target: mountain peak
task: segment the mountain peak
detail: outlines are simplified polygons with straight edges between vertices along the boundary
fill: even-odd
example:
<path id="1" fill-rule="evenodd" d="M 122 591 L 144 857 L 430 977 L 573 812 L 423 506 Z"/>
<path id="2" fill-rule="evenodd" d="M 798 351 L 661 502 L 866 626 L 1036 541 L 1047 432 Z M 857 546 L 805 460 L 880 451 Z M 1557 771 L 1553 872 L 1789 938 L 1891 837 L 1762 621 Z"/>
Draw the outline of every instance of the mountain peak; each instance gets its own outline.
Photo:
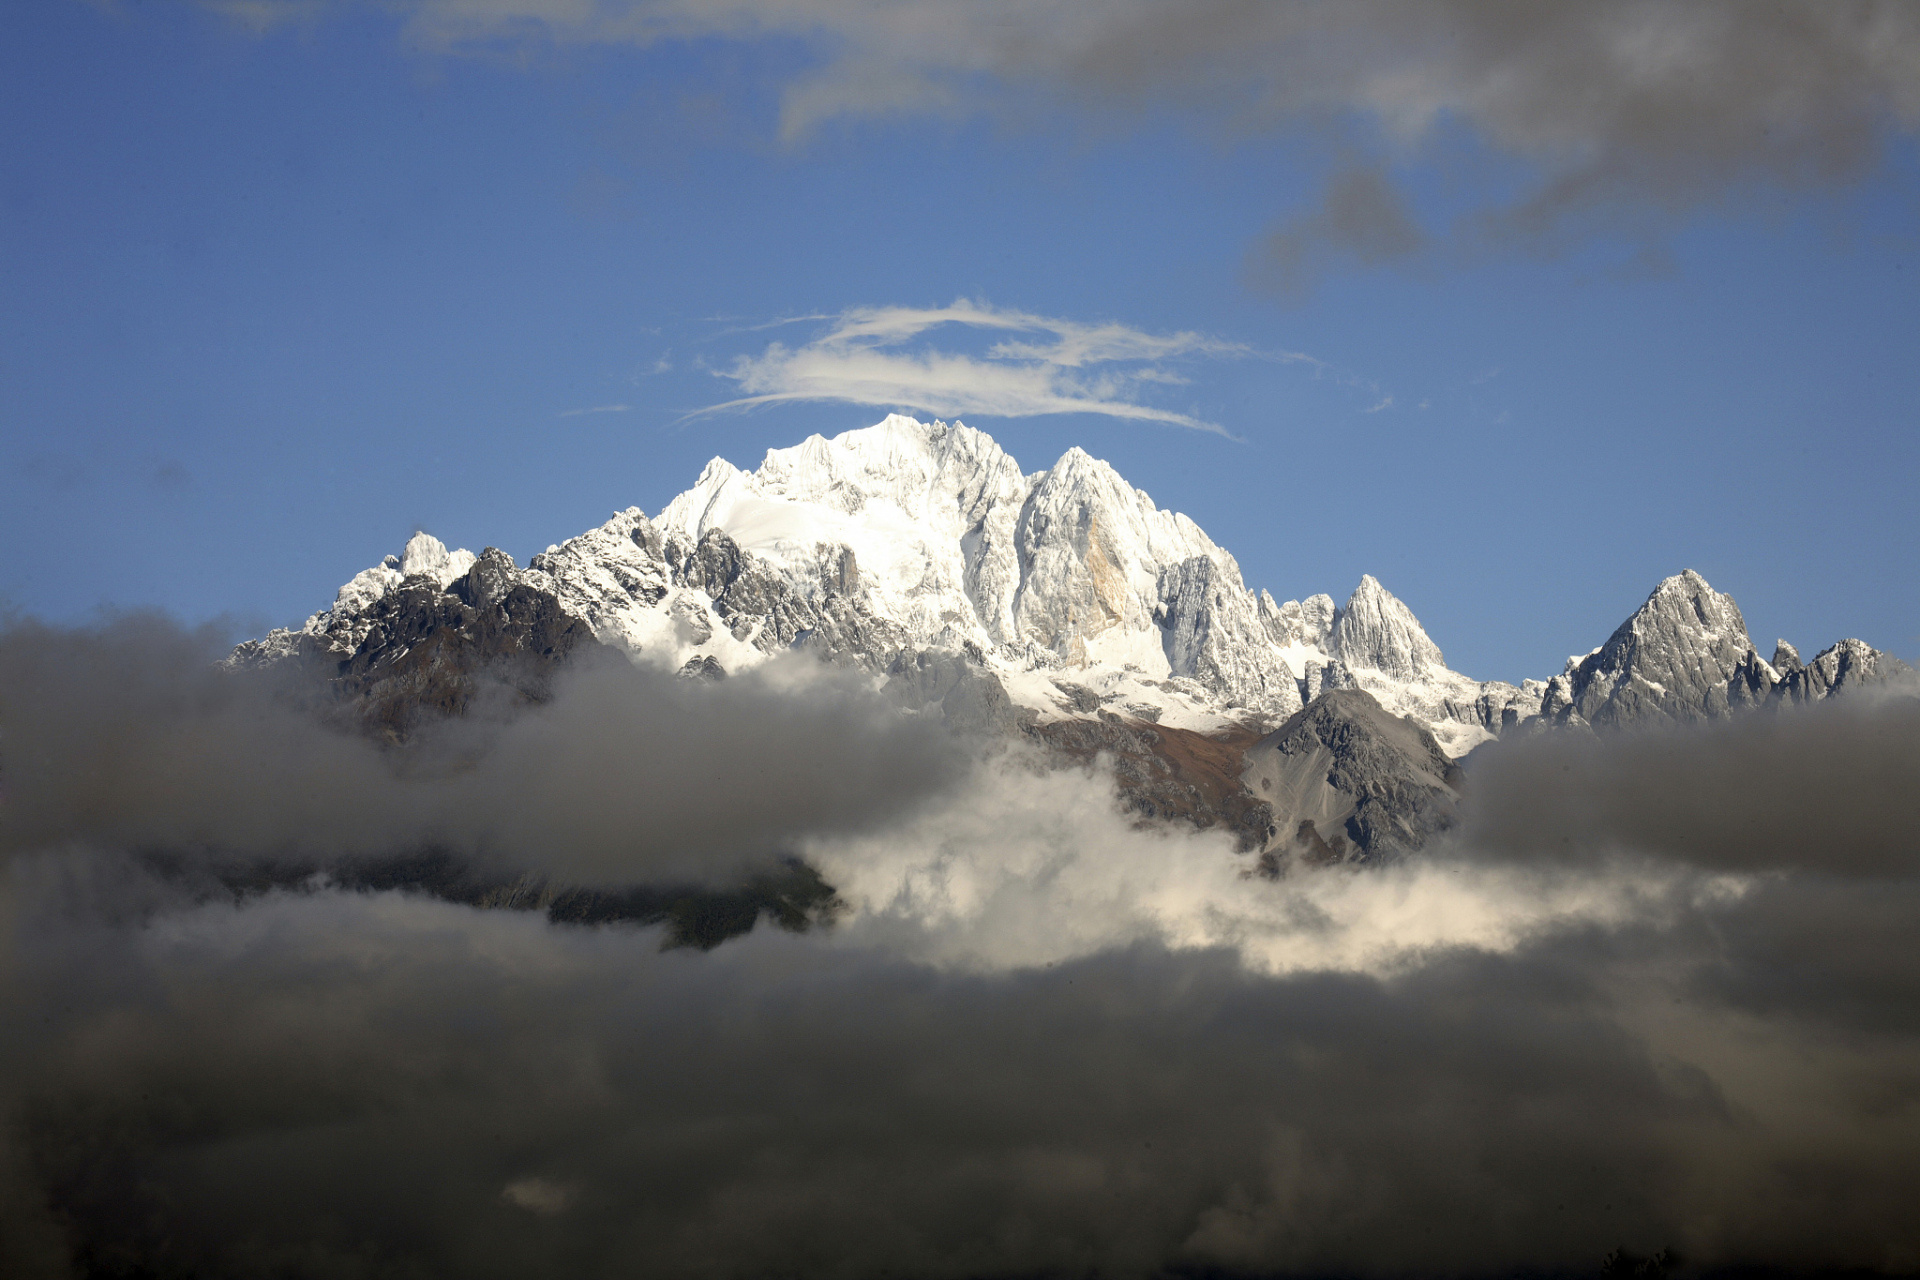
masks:
<path id="1" fill-rule="evenodd" d="M 1351 667 L 1367 667 L 1399 680 L 1412 680 L 1445 668 L 1444 657 L 1409 608 L 1369 574 L 1364 576 L 1345 604 L 1335 611 L 1329 642 L 1332 654 Z"/>
<path id="2" fill-rule="evenodd" d="M 474 554 L 464 549 L 451 552 L 439 539 L 423 531 L 416 531 L 403 549 L 398 569 L 403 578 L 423 575 L 433 579 L 441 588 L 464 575 L 476 561 Z"/>
<path id="3" fill-rule="evenodd" d="M 1085 448 L 1068 448 L 1052 468 L 1027 474 L 989 435 L 964 426 L 894 414 L 870 426 L 769 451 L 751 473 L 717 457 L 652 521 L 636 507 L 534 558 L 523 574 L 495 552 L 472 581 L 475 557 L 423 532 L 339 589 L 333 607 L 243 650 L 237 660 L 266 661 L 307 652 L 334 663 L 358 653 L 375 669 L 408 626 L 442 626 L 465 609 L 485 612 L 523 586 L 529 602 L 648 663 L 678 671 L 697 659 L 737 671 L 796 646 L 894 678 L 909 660 L 939 671 L 972 669 L 1030 716 L 1100 713 L 1188 730 L 1278 722 L 1330 689 L 1359 688 L 1396 716 L 1411 716 L 1456 755 L 1536 712 L 1603 725 L 1646 718 L 1699 719 L 1768 700 L 1818 700 L 1850 686 L 1907 678 L 1905 666 L 1854 641 L 1835 646 L 1804 666 L 1784 643 L 1771 668 L 1753 650 L 1737 606 L 1690 569 L 1663 580 L 1611 639 L 1549 683 L 1479 683 L 1453 671 L 1411 610 L 1368 573 L 1339 608 L 1324 594 L 1282 604 L 1248 589 L 1233 557 L 1186 516 L 1162 508 Z M 418 588 L 434 583 L 453 603 Z"/>
<path id="4" fill-rule="evenodd" d="M 1684 633 L 1736 642 L 1743 651 L 1752 647 L 1743 616 L 1731 595 L 1716 592 L 1700 573 L 1686 569 L 1661 581 L 1645 602 L 1602 648 L 1602 654 L 1626 633 L 1641 636 L 1663 633 L 1673 635 Z"/>
<path id="5" fill-rule="evenodd" d="M 1048 480 L 1056 486 L 1083 483 L 1094 479 L 1115 484 L 1131 493 L 1131 486 L 1126 484 L 1112 466 L 1076 445 L 1068 448 L 1045 474 Z"/>
<path id="6" fill-rule="evenodd" d="M 1718 592 L 1697 572 L 1687 569 L 1665 579 L 1600 648 L 1577 664 L 1569 674 L 1573 709 L 1595 725 L 1646 720 L 1693 720 L 1726 714 L 1725 691 L 1736 670 L 1756 652 L 1739 609 L 1731 596 Z"/>

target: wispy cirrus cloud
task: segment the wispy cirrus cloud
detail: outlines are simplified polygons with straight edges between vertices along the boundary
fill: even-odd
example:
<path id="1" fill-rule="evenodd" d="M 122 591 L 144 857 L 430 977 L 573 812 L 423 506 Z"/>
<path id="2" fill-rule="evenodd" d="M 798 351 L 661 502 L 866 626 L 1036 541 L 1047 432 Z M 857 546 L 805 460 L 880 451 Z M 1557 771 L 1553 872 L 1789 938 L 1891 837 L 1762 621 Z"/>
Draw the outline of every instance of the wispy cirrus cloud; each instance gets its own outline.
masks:
<path id="1" fill-rule="evenodd" d="M 1158 422 L 1232 437 L 1221 424 L 1149 402 L 1153 391 L 1189 382 L 1177 365 L 1187 360 L 1244 358 L 1261 355 L 1246 345 L 1188 331 L 1156 335 L 1118 323 L 1081 323 L 960 299 L 945 308 L 865 307 L 803 319 L 826 322 L 825 332 L 801 345 L 773 342 L 757 355 L 742 355 L 717 375 L 735 382 L 742 395 L 695 411 L 690 417 L 786 402 L 826 401 L 922 411 L 948 416 L 1022 417 L 1086 412 L 1121 419 Z M 1004 336 L 976 352 L 936 347 L 929 337 L 954 328 Z M 1273 358 L 1318 364 L 1307 356 L 1285 353 Z"/>

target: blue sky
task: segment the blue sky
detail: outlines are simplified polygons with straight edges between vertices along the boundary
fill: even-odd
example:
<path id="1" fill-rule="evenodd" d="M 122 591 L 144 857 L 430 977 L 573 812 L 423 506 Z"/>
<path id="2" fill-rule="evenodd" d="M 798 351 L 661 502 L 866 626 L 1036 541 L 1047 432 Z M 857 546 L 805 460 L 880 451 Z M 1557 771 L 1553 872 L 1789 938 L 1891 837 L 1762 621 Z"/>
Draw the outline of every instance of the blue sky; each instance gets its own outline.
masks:
<path id="1" fill-rule="evenodd" d="M 1646 91 L 1641 73 L 1563 84 L 1593 31 L 1476 29 L 1445 47 L 1390 4 L 1353 31 L 1287 26 L 1169 45 L 1132 4 L 1026 7 L 1017 40 L 972 7 L 872 2 L 237 4 L 28 0 L 0 21 L 0 599 L 63 623 L 139 606 L 252 631 L 296 622 L 416 529 L 525 557 L 632 504 L 655 512 L 715 454 L 751 467 L 766 449 L 876 421 L 888 406 L 823 397 L 700 415 L 712 404 L 797 385 L 791 355 L 833 356 L 832 333 L 863 307 L 1040 317 L 1052 330 L 922 329 L 881 352 L 1019 374 L 999 413 L 963 411 L 1033 471 L 1077 443 L 1204 528 L 1277 598 L 1348 591 L 1368 571 L 1411 604 L 1455 667 L 1480 678 L 1554 674 L 1569 652 L 1598 644 L 1662 576 L 1691 566 L 1737 598 L 1763 647 L 1782 634 L 1809 652 L 1848 634 L 1920 658 L 1916 552 L 1920 390 L 1920 91 L 1894 55 L 1920 38 L 1897 19 L 1776 41 L 1651 33 L 1709 97 Z M 996 342 L 1062 339 L 1097 327 L 1161 343 L 1099 366 L 990 360 Z M 1045 380 L 1108 411 L 1025 414 L 1018 395 Z M 1805 72 L 1781 91 L 1778 61 Z"/>

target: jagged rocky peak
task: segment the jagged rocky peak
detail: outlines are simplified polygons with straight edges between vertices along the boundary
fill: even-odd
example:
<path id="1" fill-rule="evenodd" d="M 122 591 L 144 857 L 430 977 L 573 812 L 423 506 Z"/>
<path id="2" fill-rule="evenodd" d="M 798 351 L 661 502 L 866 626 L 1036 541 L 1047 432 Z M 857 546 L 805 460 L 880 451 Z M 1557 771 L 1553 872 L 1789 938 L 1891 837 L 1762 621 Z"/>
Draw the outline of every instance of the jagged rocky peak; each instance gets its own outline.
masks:
<path id="1" fill-rule="evenodd" d="M 521 575 L 510 554 L 494 547 L 486 547 L 462 579 L 455 580 L 451 585 L 468 605 L 479 609 L 490 608 L 500 603 L 520 583 Z"/>
<path id="2" fill-rule="evenodd" d="M 1731 596 L 1716 592 L 1698 573 L 1688 570 L 1662 581 L 1648 599 L 1600 648 L 1583 658 L 1570 659 L 1565 673 L 1550 682 L 1541 709 L 1546 722 L 1603 728 L 1716 719 L 1747 708 L 1820 700 L 1858 687 L 1910 681 L 1914 676 L 1907 664 L 1856 639 L 1843 640 L 1804 663 L 1793 645 L 1778 640 L 1771 663 L 1762 658 L 1752 643 L 1743 618 Z"/>
<path id="3" fill-rule="evenodd" d="M 1073 661 L 1086 661 L 1088 644 L 1109 631 L 1144 633 L 1155 623 L 1158 605 L 1181 584 L 1163 581 L 1163 573 L 1196 558 L 1231 562 L 1186 516 L 1155 508 L 1150 496 L 1129 486 L 1110 465 L 1076 448 L 1069 449 L 1051 469 L 1038 475 L 1019 519 L 1016 536 L 1022 579 L 1013 614 L 1019 634 Z M 1236 565 L 1232 565 L 1233 589 L 1245 594 Z"/>
<path id="4" fill-rule="evenodd" d="M 1853 691 L 1861 687 L 1900 684 L 1915 688 L 1915 670 L 1893 655 L 1875 649 L 1861 640 L 1848 637 L 1825 650 L 1803 665 L 1783 674 L 1772 695 L 1790 702 L 1811 702 Z"/>
<path id="5" fill-rule="evenodd" d="M 331 608 L 311 616 L 303 630 L 311 633 L 332 632 L 340 648 L 351 649 L 359 644 L 366 632 L 356 621 L 408 578 L 425 578 L 441 589 L 466 575 L 477 559 L 470 550 L 449 551 L 442 541 L 423 531 L 416 531 L 399 556 L 387 555 L 379 564 L 364 570 L 339 588 Z"/>
<path id="6" fill-rule="evenodd" d="M 1727 715 L 1729 684 L 1756 651 L 1733 597 L 1715 591 L 1698 572 L 1686 570 L 1662 581 L 1638 610 L 1624 622 L 1598 650 L 1568 667 L 1563 693 L 1565 705 L 1594 726 L 1656 721 L 1683 722 Z"/>
<path id="7" fill-rule="evenodd" d="M 1445 669 L 1444 657 L 1408 607 L 1370 575 L 1365 575 L 1344 606 L 1335 612 L 1330 629 L 1330 650 L 1349 667 L 1365 667 L 1398 680 L 1416 680 Z"/>

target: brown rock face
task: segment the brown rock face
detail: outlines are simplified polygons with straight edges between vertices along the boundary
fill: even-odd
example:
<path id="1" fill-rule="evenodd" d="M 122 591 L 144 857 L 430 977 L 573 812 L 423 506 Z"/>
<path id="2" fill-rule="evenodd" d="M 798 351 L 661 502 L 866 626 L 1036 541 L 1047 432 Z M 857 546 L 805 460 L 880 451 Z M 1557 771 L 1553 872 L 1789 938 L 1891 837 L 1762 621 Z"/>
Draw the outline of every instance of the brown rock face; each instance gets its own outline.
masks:
<path id="1" fill-rule="evenodd" d="M 1109 758 L 1126 808 L 1143 819 L 1187 822 L 1200 829 L 1222 828 L 1233 833 L 1243 851 L 1261 847 L 1270 836 L 1271 807 L 1249 792 L 1241 782 L 1245 751 L 1260 737 L 1256 728 L 1238 727 L 1213 735 L 1108 716 L 1097 719 L 1077 719 L 1032 726 L 1026 732 L 1051 750 L 1077 763 L 1087 763 L 1103 753 Z"/>

